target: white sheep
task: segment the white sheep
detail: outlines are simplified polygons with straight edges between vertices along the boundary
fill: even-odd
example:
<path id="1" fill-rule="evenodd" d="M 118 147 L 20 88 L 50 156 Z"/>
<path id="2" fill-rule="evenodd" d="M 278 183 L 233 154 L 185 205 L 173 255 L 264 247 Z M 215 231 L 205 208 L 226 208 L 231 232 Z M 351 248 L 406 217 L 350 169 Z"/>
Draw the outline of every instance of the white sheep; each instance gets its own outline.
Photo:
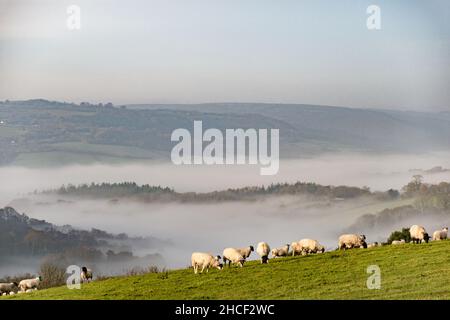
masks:
<path id="1" fill-rule="evenodd" d="M 295 256 L 297 254 L 301 254 L 301 247 L 298 241 L 294 242 L 292 242 L 290 246 L 291 246 L 292 254 L 292 256 Z"/>
<path id="2" fill-rule="evenodd" d="M 261 259 L 261 263 L 268 263 L 269 258 L 268 257 L 270 253 L 270 246 L 265 242 L 259 242 L 257 246 L 257 253 L 260 255 Z"/>
<path id="3" fill-rule="evenodd" d="M 405 240 L 403 239 L 399 240 L 393 240 L 391 244 L 394 245 L 396 245 L 405 244 Z"/>
<path id="4" fill-rule="evenodd" d="M 409 229 L 411 240 L 412 238 L 413 243 L 422 243 L 424 242 L 428 243 L 429 237 L 429 236 L 424 227 L 418 225 L 414 225 Z"/>
<path id="5" fill-rule="evenodd" d="M 433 233 L 433 241 L 436 241 L 443 240 L 447 239 L 448 231 L 448 227 L 444 227 L 442 230 L 438 230 Z"/>
<path id="6" fill-rule="evenodd" d="M 367 248 L 366 238 L 365 235 L 348 234 L 344 234 L 339 237 L 339 241 L 338 246 L 339 250 L 343 249 L 360 248 Z"/>
<path id="7" fill-rule="evenodd" d="M 27 293 L 31 293 L 35 290 L 31 289 L 28 289 L 24 292 Z"/>
<path id="8" fill-rule="evenodd" d="M 325 250 L 324 246 L 320 245 L 318 241 L 317 240 L 309 239 L 303 239 L 299 241 L 298 240 L 298 244 L 297 251 L 300 251 L 301 255 L 305 255 L 313 253 L 323 253 Z"/>
<path id="9" fill-rule="evenodd" d="M 230 267 L 231 263 L 236 264 L 238 264 L 242 268 L 245 261 L 245 259 L 239 251 L 235 248 L 225 248 L 223 252 L 223 261 L 226 266 L 227 260 Z"/>
<path id="10" fill-rule="evenodd" d="M 374 242 L 369 244 L 368 243 L 367 248 L 373 248 L 381 245 L 377 242 Z"/>
<path id="11" fill-rule="evenodd" d="M 83 266 L 82 269 L 80 276 L 80 279 L 81 283 L 87 283 L 93 280 L 93 274 L 92 270 L 87 268 L 88 267 Z"/>
<path id="12" fill-rule="evenodd" d="M 194 273 L 197 274 L 199 266 L 201 269 L 200 273 L 203 273 L 204 269 L 206 269 L 206 272 L 209 272 L 209 268 L 216 268 L 220 270 L 221 270 L 223 266 L 220 262 L 221 257 L 219 256 L 214 257 L 214 256 L 208 253 L 194 252 L 191 256 L 191 264 L 194 270 Z"/>
<path id="13" fill-rule="evenodd" d="M 273 248 L 271 252 L 273 257 L 283 257 L 288 255 L 289 251 L 290 244 L 286 244 L 285 246 L 278 248 Z"/>
<path id="14" fill-rule="evenodd" d="M 9 283 L 0 283 L 0 294 L 6 293 L 7 294 L 8 294 L 17 290 L 18 289 L 18 285 L 17 282 L 13 282 Z"/>
<path id="15" fill-rule="evenodd" d="M 18 286 L 19 286 L 20 291 L 25 292 L 29 289 L 33 289 L 35 288 L 37 289 L 39 285 L 42 280 L 41 276 L 39 276 L 33 279 L 25 279 L 20 281 Z"/>
<path id="16" fill-rule="evenodd" d="M 8 294 L 11 295 L 15 295 L 15 293 L 16 292 L 12 291 Z"/>
<path id="17" fill-rule="evenodd" d="M 244 259 L 246 259 L 252 254 L 250 253 L 254 251 L 254 247 L 250 245 L 251 246 L 249 246 L 245 248 L 237 248 L 236 250 L 242 255 Z"/>

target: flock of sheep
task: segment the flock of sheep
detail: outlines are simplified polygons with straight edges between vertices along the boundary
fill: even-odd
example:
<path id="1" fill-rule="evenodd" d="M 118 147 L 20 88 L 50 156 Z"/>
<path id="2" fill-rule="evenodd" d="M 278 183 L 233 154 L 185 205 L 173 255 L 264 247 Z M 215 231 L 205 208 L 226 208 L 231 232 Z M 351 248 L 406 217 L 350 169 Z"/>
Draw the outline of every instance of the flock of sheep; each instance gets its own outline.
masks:
<path id="1" fill-rule="evenodd" d="M 194 252 L 191 257 L 191 265 L 194 269 L 194 273 L 197 274 L 199 269 L 201 274 L 206 268 L 206 273 L 211 268 L 216 268 L 220 270 L 226 265 L 236 264 L 242 267 L 247 259 L 255 249 L 251 245 L 245 248 L 227 248 L 223 250 L 223 258 L 220 256 L 214 256 L 210 253 Z M 273 258 L 299 255 L 305 255 L 325 252 L 325 247 L 321 245 L 318 241 L 311 239 L 303 239 L 299 241 L 287 244 L 282 247 L 271 250 L 269 244 L 262 242 L 258 243 L 256 250 L 261 259 L 261 263 L 268 263 L 270 253 Z M 28 293 L 38 289 L 39 285 L 42 280 L 41 276 L 31 279 L 25 279 L 18 282 L 4 283 L 0 283 L 0 295 L 13 295 L 17 293 Z M 339 236 L 338 246 L 338 250 L 344 249 L 361 248 L 369 248 L 381 245 L 376 243 L 367 244 L 365 235 L 347 234 Z M 428 242 L 430 238 L 424 227 L 417 225 L 413 225 L 409 230 L 412 243 Z M 85 267 L 81 267 L 80 282 L 84 283 L 92 280 L 93 276 L 92 270 Z M 433 233 L 432 240 L 435 241 L 447 239 L 448 228 L 446 227 L 441 230 L 438 230 Z M 406 241 L 403 239 L 392 241 L 392 245 L 404 244 Z M 221 263 L 221 259 L 223 259 L 223 264 Z"/>
<path id="2" fill-rule="evenodd" d="M 0 283 L 0 295 L 6 296 L 7 295 L 11 295 L 25 293 L 29 293 L 38 290 L 39 285 L 42 280 L 42 276 L 38 276 L 38 277 L 30 279 L 26 279 L 22 280 L 18 283 L 17 282 L 5 283 Z M 82 267 L 80 277 L 80 282 L 84 283 L 92 280 L 93 274 L 91 270 L 85 267 Z"/>
<path id="3" fill-rule="evenodd" d="M 247 259 L 254 250 L 254 247 L 251 245 L 245 248 L 227 248 L 223 250 L 223 258 L 219 255 L 215 256 L 209 253 L 197 252 L 192 253 L 191 260 L 191 265 L 194 269 L 194 273 L 197 274 L 199 269 L 201 274 L 206 268 L 206 273 L 211 268 L 216 268 L 220 270 L 228 263 L 229 267 L 232 263 L 242 267 Z M 324 246 L 320 245 L 318 241 L 311 239 L 303 239 L 297 242 L 293 242 L 282 247 L 270 250 L 270 246 L 265 242 L 258 243 L 256 251 L 261 259 L 261 263 L 268 263 L 270 252 L 273 258 L 280 257 L 311 254 L 325 252 Z M 371 248 L 381 245 L 376 242 L 367 245 L 365 235 L 347 234 L 339 236 L 338 246 L 338 250 L 343 250 L 355 248 Z M 417 243 L 428 242 L 430 238 L 424 227 L 417 225 L 413 225 L 409 230 L 410 233 L 411 243 Z M 446 227 L 441 230 L 437 230 L 433 234 L 432 240 L 435 241 L 447 239 L 448 228 Z M 406 241 L 403 239 L 392 241 L 392 245 L 404 244 Z M 223 264 L 221 263 L 221 259 L 223 259 Z"/>

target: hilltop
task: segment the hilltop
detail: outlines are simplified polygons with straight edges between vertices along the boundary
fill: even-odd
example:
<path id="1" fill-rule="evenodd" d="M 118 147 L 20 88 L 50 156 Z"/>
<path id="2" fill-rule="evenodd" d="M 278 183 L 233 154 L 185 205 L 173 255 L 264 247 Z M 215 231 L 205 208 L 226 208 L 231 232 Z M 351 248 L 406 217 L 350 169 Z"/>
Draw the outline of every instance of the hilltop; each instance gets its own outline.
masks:
<path id="1" fill-rule="evenodd" d="M 171 133 L 178 128 L 192 130 L 193 120 L 202 120 L 205 129 L 214 128 L 221 130 L 228 128 L 280 129 L 280 157 L 285 158 L 310 157 L 326 153 L 338 152 L 401 153 L 447 150 L 450 133 L 450 113 L 417 112 L 363 109 L 313 105 L 265 104 L 241 104 L 155 105 L 135 105 L 114 107 L 111 103 L 101 104 L 82 103 L 78 104 L 37 99 L 24 101 L 0 101 L 0 165 L 12 164 L 24 166 L 78 164 L 101 162 L 108 163 L 119 163 L 125 161 L 168 161 L 173 144 L 170 140 Z"/>
<path id="2" fill-rule="evenodd" d="M 356 249 L 345 251 L 334 251 L 312 256 L 271 259 L 268 265 L 262 265 L 257 261 L 247 262 L 243 268 L 233 267 L 222 270 L 212 270 L 207 274 L 195 275 L 191 269 L 184 269 L 127 277 L 116 277 L 83 285 L 81 290 L 70 290 L 65 287 L 52 288 L 31 293 L 2 298 L 13 299 L 450 299 L 450 240 L 418 245 L 408 244 L 397 246 L 386 246 L 369 249 Z M 381 289 L 368 289 L 366 283 L 369 275 L 366 268 L 371 265 L 378 265 L 381 271 Z"/>

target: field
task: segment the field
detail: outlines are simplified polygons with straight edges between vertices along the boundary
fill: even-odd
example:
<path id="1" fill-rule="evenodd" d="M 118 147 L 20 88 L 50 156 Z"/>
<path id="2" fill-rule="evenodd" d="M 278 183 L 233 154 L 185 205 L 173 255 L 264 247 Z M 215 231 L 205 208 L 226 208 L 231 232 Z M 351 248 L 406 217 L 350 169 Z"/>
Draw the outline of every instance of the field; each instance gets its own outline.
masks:
<path id="1" fill-rule="evenodd" d="M 257 261 L 249 261 L 243 268 L 233 267 L 222 270 L 212 270 L 207 274 L 194 274 L 192 269 L 173 270 L 166 273 L 153 273 L 137 276 L 111 278 L 86 284 L 79 290 L 70 290 L 65 287 L 55 288 L 3 298 L 10 299 L 450 299 L 450 240 L 417 245 L 409 244 L 394 246 L 386 246 L 369 249 L 356 249 L 345 251 L 334 251 L 311 256 L 271 259 L 267 265 L 262 265 Z M 381 289 L 368 289 L 366 283 L 370 275 L 366 268 L 371 265 L 378 265 L 381 271 Z"/>

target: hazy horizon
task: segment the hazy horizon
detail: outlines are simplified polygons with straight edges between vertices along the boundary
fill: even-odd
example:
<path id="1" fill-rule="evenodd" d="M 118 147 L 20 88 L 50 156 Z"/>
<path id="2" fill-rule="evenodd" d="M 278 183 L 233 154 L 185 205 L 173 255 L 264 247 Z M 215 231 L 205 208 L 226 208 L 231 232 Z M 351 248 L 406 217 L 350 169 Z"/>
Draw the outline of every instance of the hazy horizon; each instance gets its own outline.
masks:
<path id="1" fill-rule="evenodd" d="M 376 3 L 381 9 L 381 30 L 368 30 L 366 24 L 368 16 L 366 10 L 372 1 L 287 1 L 282 5 L 269 1 L 193 1 L 188 4 L 179 0 L 128 1 L 126 7 L 120 1 L 96 2 L 81 0 L 76 3 L 81 9 L 81 30 L 68 30 L 66 25 L 68 1 L 46 1 L 0 0 L 0 99 L 29 99 L 41 97 L 51 100 L 80 102 L 84 101 L 123 104 L 152 103 L 199 103 L 224 101 L 274 103 L 294 103 L 362 108 L 417 110 L 450 110 L 450 94 L 447 89 L 450 73 L 448 61 L 450 25 L 447 14 L 450 10 L 450 3 L 446 1 L 380 1 Z"/>

